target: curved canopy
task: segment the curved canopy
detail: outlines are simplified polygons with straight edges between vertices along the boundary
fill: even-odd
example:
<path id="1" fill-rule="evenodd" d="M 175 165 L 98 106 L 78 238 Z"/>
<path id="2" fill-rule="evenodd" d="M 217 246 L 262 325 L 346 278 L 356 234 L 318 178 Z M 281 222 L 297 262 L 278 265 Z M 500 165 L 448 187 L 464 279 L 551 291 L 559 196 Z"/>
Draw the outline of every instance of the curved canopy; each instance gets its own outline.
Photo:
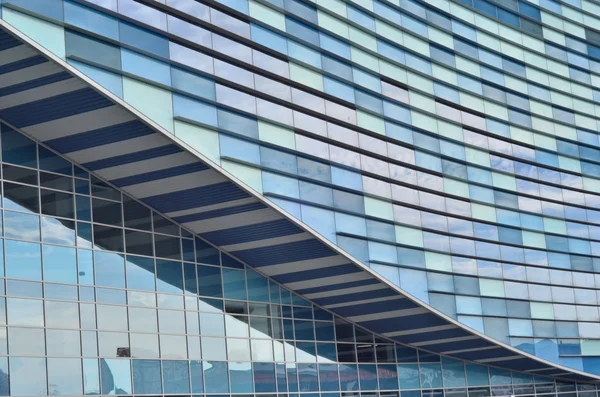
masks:
<path id="1" fill-rule="evenodd" d="M 596 381 L 600 378 L 548 362 L 501 343 L 468 328 L 405 293 L 277 207 L 151 121 L 136 110 L 0 19 L 0 120 L 47 146 L 204 238 L 208 241 L 317 304 L 375 333 L 405 344 L 457 358 L 508 369 L 578 381 Z"/>

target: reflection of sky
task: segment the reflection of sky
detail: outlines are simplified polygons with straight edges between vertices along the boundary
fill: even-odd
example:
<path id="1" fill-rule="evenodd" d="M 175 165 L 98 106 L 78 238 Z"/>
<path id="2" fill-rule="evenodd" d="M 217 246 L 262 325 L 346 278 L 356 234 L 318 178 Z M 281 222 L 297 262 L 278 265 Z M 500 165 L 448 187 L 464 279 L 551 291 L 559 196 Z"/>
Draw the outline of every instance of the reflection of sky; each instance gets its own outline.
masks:
<path id="1" fill-rule="evenodd" d="M 49 217 L 42 217 L 42 232 L 43 240 L 46 242 L 63 245 L 68 245 L 72 246 L 75 245 L 75 233 L 73 229 L 66 226 L 56 219 Z M 86 247 L 86 244 L 82 245 Z"/>
<path id="2" fill-rule="evenodd" d="M 69 283 L 73 284 L 77 284 L 77 273 L 76 252 L 74 248 L 63 247 L 44 245 L 42 251 L 43 251 L 44 271 L 44 279 L 47 281 L 52 281 Z"/>
<path id="3" fill-rule="evenodd" d="M 48 372 L 49 394 L 52 395 L 82 395 L 82 388 L 81 381 L 82 373 L 80 359 L 62 358 L 48 358 Z"/>
<path id="4" fill-rule="evenodd" d="M 17 238 L 32 241 L 40 241 L 40 223 L 39 216 L 30 214 L 19 213 L 10 211 L 4 211 L 4 222 L 5 236 L 12 238 Z"/>
<path id="5" fill-rule="evenodd" d="M 159 355 L 159 348 L 158 335 L 154 334 L 140 334 L 130 333 L 131 345 L 131 357 L 136 358 L 157 358 Z"/>
<path id="6" fill-rule="evenodd" d="M 7 268 L 6 275 L 9 277 L 22 278 L 34 280 L 41 280 L 41 259 L 40 244 L 17 241 L 6 240 L 6 258 Z"/>
<path id="7" fill-rule="evenodd" d="M 7 298 L 8 318 L 8 325 L 19 325 L 40 327 L 44 327 L 43 314 L 43 306 L 41 300 Z"/>
<path id="8" fill-rule="evenodd" d="M 100 394 L 99 368 L 97 359 L 83 359 L 83 372 L 84 394 L 89 395 L 93 395 Z"/>
<path id="9" fill-rule="evenodd" d="M 117 394 L 116 391 L 120 389 L 125 392 L 119 394 L 132 394 L 130 360 L 118 359 L 102 359 L 100 360 L 106 364 L 102 366 L 102 371 L 103 387 L 105 388 L 110 384 L 105 381 L 112 378 L 113 384 L 112 390 L 102 390 L 103 394 Z"/>
<path id="10" fill-rule="evenodd" d="M 124 258 L 118 254 L 106 252 L 102 252 L 94 251 L 94 259 L 96 279 L 96 285 L 111 287 L 124 288 L 125 286 Z"/>
<path id="11" fill-rule="evenodd" d="M 46 360 L 43 358 L 20 358 L 12 357 L 10 360 L 10 387 L 11 395 L 47 395 L 46 382 Z"/>
<path id="12" fill-rule="evenodd" d="M 139 306 L 152 307 L 156 307 L 156 295 L 153 293 L 142 292 L 136 291 L 127 291 L 128 301 L 130 305 Z"/>

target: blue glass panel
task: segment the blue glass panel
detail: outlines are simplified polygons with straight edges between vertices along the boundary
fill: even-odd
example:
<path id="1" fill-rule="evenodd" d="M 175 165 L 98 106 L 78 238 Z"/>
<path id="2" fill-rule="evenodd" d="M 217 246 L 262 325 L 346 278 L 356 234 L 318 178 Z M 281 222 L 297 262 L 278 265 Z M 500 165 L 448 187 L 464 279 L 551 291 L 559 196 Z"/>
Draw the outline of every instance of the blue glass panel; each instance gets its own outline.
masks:
<path id="1" fill-rule="evenodd" d="M 2 160 L 5 162 L 30 167 L 37 167 L 37 162 L 36 145 L 34 142 L 3 124 L 1 124 L 2 152 Z"/>
<path id="2" fill-rule="evenodd" d="M 64 1 L 64 19 L 65 23 L 73 25 L 85 30 L 95 33 L 113 40 L 119 40 L 118 20 L 105 14 L 70 1 Z M 53 3 L 51 1 L 47 3 Z"/>
<path id="3" fill-rule="evenodd" d="M 5 245 L 6 253 L 6 276 L 13 278 L 20 278 L 32 280 L 42 280 L 41 257 L 40 244 L 17 241 L 7 240 Z"/>
<path id="4" fill-rule="evenodd" d="M 164 360 L 162 363 L 162 371 L 164 387 L 164 393 L 190 393 L 190 383 L 188 365 L 187 361 Z"/>
<path id="5" fill-rule="evenodd" d="M 121 41 L 125 44 L 132 46 L 146 52 L 168 59 L 169 57 L 169 47 L 168 40 L 164 37 L 128 23 L 120 21 L 119 23 L 120 35 Z"/>
<path id="6" fill-rule="evenodd" d="M 468 386 L 484 386 L 489 385 L 489 378 L 488 367 L 483 366 L 470 363 L 466 363 L 466 368 L 467 380 Z"/>
<path id="7" fill-rule="evenodd" d="M 253 143 L 243 140 L 231 137 L 221 133 L 220 140 L 220 152 L 223 157 L 229 157 L 240 160 L 246 161 L 251 163 L 260 164 L 260 148 L 258 144 Z"/>
<path id="8" fill-rule="evenodd" d="M 203 362 L 205 385 L 205 391 L 208 393 L 229 393 L 228 368 L 228 363 L 226 362 L 208 361 L 210 362 Z"/>
<path id="9" fill-rule="evenodd" d="M 223 129 L 253 138 L 258 139 L 258 124 L 256 119 L 247 117 L 222 109 L 218 109 L 218 126 Z"/>
<path id="10" fill-rule="evenodd" d="M 174 117 L 179 117 L 201 123 L 210 126 L 217 127 L 217 114 L 216 107 L 178 94 L 173 94 Z"/>
<path id="11" fill-rule="evenodd" d="M 60 0 L 2 0 L 2 4 L 9 4 L 43 16 L 52 19 L 59 21 L 63 21 L 63 2 Z"/>
<path id="12" fill-rule="evenodd" d="M 343 58 L 347 59 L 351 59 L 350 46 L 340 40 L 336 39 L 329 35 L 324 33 L 320 33 L 320 43 L 323 50 L 331 52 Z"/>
<path id="13" fill-rule="evenodd" d="M 254 41 L 260 44 L 273 50 L 284 54 L 288 54 L 287 45 L 287 39 L 284 37 L 275 33 L 270 30 L 261 27 L 255 24 L 250 24 L 251 30 L 251 36 Z"/>
<path id="14" fill-rule="evenodd" d="M 234 299 L 246 300 L 247 298 L 245 275 L 244 271 L 240 271 L 231 269 L 223 269 L 223 278 L 224 296 L 225 298 Z"/>
<path id="15" fill-rule="evenodd" d="M 408 389 L 416 389 L 420 388 L 419 369 L 418 364 L 398 364 L 398 372 L 401 390 Z"/>
<path id="16" fill-rule="evenodd" d="M 160 361 L 156 360 L 132 360 L 133 387 L 136 394 L 162 394 L 161 373 L 161 368 Z"/>
<path id="17" fill-rule="evenodd" d="M 171 73 L 172 87 L 179 90 L 204 98 L 214 101 L 216 96 L 214 81 L 196 75 L 178 68 L 171 67 Z"/>

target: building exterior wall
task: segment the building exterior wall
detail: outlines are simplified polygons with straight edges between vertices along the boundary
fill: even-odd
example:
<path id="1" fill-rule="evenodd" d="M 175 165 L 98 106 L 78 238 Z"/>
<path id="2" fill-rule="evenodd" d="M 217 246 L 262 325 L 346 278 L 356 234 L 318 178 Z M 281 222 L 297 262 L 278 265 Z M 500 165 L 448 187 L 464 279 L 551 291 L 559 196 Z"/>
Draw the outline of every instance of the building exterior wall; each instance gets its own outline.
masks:
<path id="1" fill-rule="evenodd" d="M 170 0 L 140 3 L 129 0 L 59 1 L 3 0 L 2 18 L 80 70 L 299 219 L 410 294 L 473 329 L 549 361 L 600 375 L 600 154 L 599 125 L 600 107 L 600 12 L 594 2 L 520 1 L 509 2 L 399 1 L 224 0 L 204 3 Z"/>
<path id="2" fill-rule="evenodd" d="M 395 396 L 452 396 L 528 395 L 561 392 L 563 396 L 596 397 L 595 385 L 555 381 L 551 378 L 509 371 L 448 358 L 391 342 L 347 322 L 316 306 L 225 254 L 155 212 L 3 124 L 0 136 L 2 147 L 2 224 L 3 276 L 0 280 L 0 396 L 69 395 L 246 395 L 315 396 L 333 397 L 342 395 Z"/>

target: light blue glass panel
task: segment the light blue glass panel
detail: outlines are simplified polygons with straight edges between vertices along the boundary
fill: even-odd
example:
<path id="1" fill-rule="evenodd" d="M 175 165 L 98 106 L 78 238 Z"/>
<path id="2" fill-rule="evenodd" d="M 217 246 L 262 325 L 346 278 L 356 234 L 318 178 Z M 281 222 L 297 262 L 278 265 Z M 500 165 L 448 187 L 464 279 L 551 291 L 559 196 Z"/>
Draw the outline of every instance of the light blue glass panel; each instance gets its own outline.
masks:
<path id="1" fill-rule="evenodd" d="M 44 280 L 46 281 L 50 281 L 76 284 L 78 276 L 76 260 L 76 252 L 73 248 L 45 245 L 43 246 Z"/>
<path id="2" fill-rule="evenodd" d="M 210 100 L 214 101 L 216 97 L 215 86 L 214 81 L 194 74 L 184 70 L 173 67 L 171 67 L 171 73 L 172 87 L 179 90 Z"/>
<path id="3" fill-rule="evenodd" d="M 216 127 L 218 123 L 217 120 L 217 111 L 215 106 L 177 94 L 173 94 L 174 117 L 181 117 L 187 119 L 206 125 Z"/>
<path id="4" fill-rule="evenodd" d="M 119 97 L 123 99 L 123 94 L 122 77 L 115 73 L 109 72 L 105 70 L 91 66 L 86 64 L 72 59 L 68 59 L 67 62 L 104 87 Z"/>
<path id="5" fill-rule="evenodd" d="M 294 58 L 313 66 L 320 69 L 322 68 L 322 61 L 320 52 L 311 49 L 303 45 L 297 43 L 289 39 L 287 43 L 288 47 L 288 53 L 289 57 Z"/>
<path id="6" fill-rule="evenodd" d="M 258 144 L 235 138 L 224 134 L 220 134 L 220 152 L 223 157 L 229 157 L 240 160 L 246 161 L 251 163 L 260 164 L 260 148 Z"/>
<path id="7" fill-rule="evenodd" d="M 286 38 L 267 29 L 261 27 L 255 24 L 250 24 L 251 32 L 251 36 L 253 41 L 266 47 L 284 54 L 288 54 L 287 45 L 287 40 Z"/>
<path id="8" fill-rule="evenodd" d="M 101 384 L 101 390 L 102 394 L 132 394 L 130 360 L 114 359 L 102 359 L 100 367 L 102 383 Z"/>
<path id="9" fill-rule="evenodd" d="M 42 276 L 41 269 L 41 252 L 39 244 L 18 241 L 6 240 L 6 277 L 19 278 L 34 280 L 41 280 Z"/>
<path id="10" fill-rule="evenodd" d="M 407 269 L 400 269 L 400 279 L 401 287 L 408 292 L 417 298 L 427 303 L 429 302 L 429 296 L 427 286 L 427 279 L 426 272 L 422 271 L 413 270 Z"/>
<path id="11" fill-rule="evenodd" d="M 396 247 L 394 246 L 370 241 L 368 244 L 369 250 L 369 254 L 370 260 L 375 261 L 379 261 L 387 263 L 398 263 L 397 252 Z"/>
<path id="12" fill-rule="evenodd" d="M 301 205 L 302 213 L 302 220 L 326 238 L 335 243 L 336 239 L 334 212 L 306 205 Z"/>
<path id="13" fill-rule="evenodd" d="M 171 85 L 171 81 L 170 68 L 168 64 L 158 61 L 154 59 L 126 49 L 122 49 L 121 52 L 122 65 L 123 71 L 157 83 L 169 86 Z"/>
<path id="14" fill-rule="evenodd" d="M 112 253 L 102 252 L 96 252 L 94 254 L 95 270 L 95 275 L 96 285 L 110 287 L 125 288 L 124 258 L 120 255 Z"/>
<path id="15" fill-rule="evenodd" d="M 2 0 L 2 4 L 9 4 L 43 16 L 54 20 L 61 21 L 63 20 L 63 4 L 61 0 Z"/>
<path id="16" fill-rule="evenodd" d="M 248 0 L 218 0 L 218 2 L 222 3 L 222 4 L 239 12 L 247 15 L 249 13 L 248 6 Z"/>
<path id="17" fill-rule="evenodd" d="M 118 20 L 105 14 L 70 1 L 64 1 L 64 19 L 65 23 L 70 24 L 113 40 L 118 40 L 119 38 Z"/>
<path id="18" fill-rule="evenodd" d="M 30 358 L 10 357 L 10 375 L 5 378 L 10 381 L 10 394 L 14 396 L 24 396 L 39 395 L 41 392 L 45 394 L 47 389 L 46 368 L 46 360 L 43 358 Z M 2 368 L 7 370 L 6 365 Z"/>

